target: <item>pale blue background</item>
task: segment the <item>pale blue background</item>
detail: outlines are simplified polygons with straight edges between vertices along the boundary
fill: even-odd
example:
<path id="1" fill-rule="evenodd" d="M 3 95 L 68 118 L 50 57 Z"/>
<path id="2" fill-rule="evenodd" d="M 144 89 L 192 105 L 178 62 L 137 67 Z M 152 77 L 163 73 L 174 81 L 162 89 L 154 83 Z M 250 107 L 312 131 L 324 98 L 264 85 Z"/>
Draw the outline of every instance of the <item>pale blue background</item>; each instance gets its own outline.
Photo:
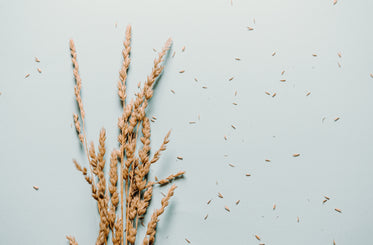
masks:
<path id="1" fill-rule="evenodd" d="M 128 82 L 130 96 L 136 89 L 138 81 L 144 81 L 151 68 L 155 54 L 153 48 L 159 50 L 170 35 L 173 39 L 176 56 L 168 60 L 164 74 L 157 87 L 148 112 L 159 119 L 152 126 L 152 146 L 157 149 L 169 128 L 173 129 L 169 148 L 152 170 L 152 176 L 164 177 L 180 170 L 186 170 L 186 178 L 177 181 L 178 188 L 159 224 L 156 244 L 185 244 L 186 237 L 194 244 L 259 244 L 253 235 L 258 234 L 266 245 L 329 245 L 335 238 L 337 245 L 370 244 L 372 239 L 373 173 L 371 150 L 373 145 L 373 80 L 369 74 L 373 72 L 372 0 L 340 0 L 334 7 L 331 0 L 265 0 L 233 0 L 233 6 L 226 0 L 54 1 L 10 1 L 0 0 L 0 92 L 0 165 L 0 244 L 67 245 L 64 235 L 75 235 L 80 245 L 94 244 L 98 227 L 98 214 L 88 186 L 72 164 L 72 157 L 84 163 L 85 158 L 80 149 L 72 124 L 72 113 L 76 111 L 74 103 L 72 69 L 67 40 L 75 38 L 83 83 L 82 93 L 87 116 L 88 139 L 97 141 L 99 129 L 103 126 L 107 129 L 110 149 L 116 146 L 116 124 L 120 111 L 116 90 L 125 27 L 129 22 L 133 27 L 133 50 Z M 160 191 L 167 192 L 165 187 L 157 188 L 150 210 L 160 206 Z M 264 91 L 277 92 L 275 99 L 266 95 Z M 323 206 L 323 195 L 327 195 L 332 198 Z M 175 160 L 177 155 L 184 156 L 184 161 Z M 217 198 L 217 192 L 222 192 L 224 199 Z M 225 204 L 232 210 L 229 214 L 224 209 Z M 340 208 L 344 213 L 336 213 L 333 208 Z M 40 186 L 40 191 L 33 190 L 32 185 Z M 300 153 L 301 157 L 293 158 L 292 153 Z M 247 31 L 247 25 L 254 27 L 254 31 Z M 35 64 L 35 55 L 42 61 Z M 342 118 L 337 122 L 332 121 L 336 116 Z M 235 168 L 228 167 L 228 163 L 236 164 Z M 37 67 L 42 69 L 42 74 L 38 74 Z M 275 202 L 278 209 L 271 210 Z M 198 121 L 193 126 L 188 121 Z M 202 219 L 208 213 L 208 220 Z"/>

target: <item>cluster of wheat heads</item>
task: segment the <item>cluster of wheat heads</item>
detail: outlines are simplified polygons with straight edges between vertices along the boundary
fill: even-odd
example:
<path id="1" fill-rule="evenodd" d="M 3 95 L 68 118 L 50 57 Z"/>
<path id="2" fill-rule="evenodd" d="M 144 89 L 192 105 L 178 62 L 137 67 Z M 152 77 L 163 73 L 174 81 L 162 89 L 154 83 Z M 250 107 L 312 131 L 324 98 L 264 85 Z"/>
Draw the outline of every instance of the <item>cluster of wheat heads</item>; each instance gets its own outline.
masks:
<path id="1" fill-rule="evenodd" d="M 81 95 L 81 81 L 77 59 L 76 49 L 73 40 L 70 40 L 70 48 L 73 66 L 73 72 L 76 84 L 74 90 L 79 113 L 73 115 L 75 127 L 81 144 L 84 148 L 87 157 L 89 168 L 81 166 L 77 161 L 73 160 L 76 167 L 83 175 L 85 179 L 91 187 L 92 197 L 96 200 L 100 217 L 99 232 L 95 245 L 107 244 L 110 232 L 113 245 L 135 244 L 138 225 L 146 213 L 153 194 L 153 186 L 157 184 L 161 185 L 168 184 L 174 179 L 183 175 L 184 170 L 158 181 L 147 180 L 151 165 L 157 162 L 169 141 L 170 131 L 166 135 L 159 149 L 150 158 L 150 139 L 151 135 L 150 126 L 150 121 L 146 114 L 147 103 L 153 97 L 153 86 L 163 70 L 164 59 L 173 41 L 168 39 L 155 61 L 151 73 L 147 78 L 142 88 L 128 104 L 126 100 L 126 84 L 127 72 L 130 64 L 131 38 L 131 26 L 127 26 L 123 52 L 123 62 L 119 74 L 118 93 L 123 109 L 122 113 L 118 120 L 119 136 L 118 134 L 119 149 L 113 149 L 110 155 L 109 175 L 107 180 L 104 173 L 106 148 L 105 144 L 106 136 L 105 128 L 100 131 L 98 148 L 97 153 L 93 142 L 88 144 L 85 129 L 85 115 Z M 154 211 L 148 224 L 145 236 L 142 245 L 154 244 L 157 224 L 159 216 L 163 213 L 177 186 L 172 185 L 161 202 L 161 208 Z M 67 236 L 70 245 L 77 245 L 75 237 Z M 138 137 L 142 144 L 138 147 Z"/>

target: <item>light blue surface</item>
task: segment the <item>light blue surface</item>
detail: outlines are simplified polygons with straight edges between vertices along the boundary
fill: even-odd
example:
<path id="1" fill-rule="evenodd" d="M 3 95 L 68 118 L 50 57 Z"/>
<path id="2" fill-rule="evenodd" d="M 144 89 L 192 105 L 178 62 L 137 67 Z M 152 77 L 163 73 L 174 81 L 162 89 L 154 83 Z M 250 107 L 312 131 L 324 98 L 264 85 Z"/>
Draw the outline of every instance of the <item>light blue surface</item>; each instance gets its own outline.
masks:
<path id="1" fill-rule="evenodd" d="M 211 1 L 146 0 L 138 1 L 2 1 L 0 5 L 0 27 L 2 31 L 0 42 L 0 132 L 1 160 L 0 183 L 0 245 L 32 244 L 67 244 L 64 235 L 74 235 L 80 245 L 94 244 L 98 231 L 98 214 L 88 186 L 73 165 L 71 159 L 85 160 L 72 125 L 72 114 L 75 110 L 72 69 L 68 46 L 69 38 L 75 39 L 83 84 L 82 95 L 87 117 L 88 138 L 96 142 L 101 126 L 107 129 L 109 149 L 116 147 L 116 124 L 120 111 L 116 90 L 126 24 L 133 26 L 132 61 L 127 84 L 131 96 L 136 90 L 138 81 L 144 81 L 151 70 L 155 49 L 159 50 L 168 37 L 173 37 L 175 57 L 169 59 L 147 113 L 158 118 L 152 125 L 152 148 L 158 148 L 165 134 L 172 128 L 171 143 L 159 162 L 153 167 L 151 176 L 165 177 L 180 170 L 186 170 L 186 178 L 177 181 L 178 188 L 158 226 L 157 244 L 186 244 L 185 237 L 195 244 L 258 244 L 254 234 L 258 234 L 266 245 L 296 245 L 332 244 L 333 238 L 338 245 L 367 244 L 371 241 L 373 212 L 371 148 L 373 144 L 372 79 L 369 74 L 373 72 L 373 36 L 371 32 L 373 2 L 366 0 L 349 1 L 341 0 L 333 6 L 332 0 L 316 0 L 252 1 L 237 0 Z M 167 187 L 157 188 L 150 210 L 160 207 L 160 191 L 167 192 Z M 332 198 L 323 205 L 324 194 Z M 278 93 L 273 99 L 264 92 Z M 223 200 L 217 197 L 218 191 L 224 195 Z M 176 156 L 184 156 L 184 161 L 176 160 Z M 39 192 L 33 189 L 32 185 L 40 186 Z M 226 212 L 223 206 L 229 206 L 231 213 Z M 337 213 L 333 208 L 340 208 L 343 213 Z M 298 158 L 291 157 L 295 153 L 301 153 Z M 138 238 L 144 237 L 142 228 Z M 36 55 L 41 63 L 33 61 Z"/>

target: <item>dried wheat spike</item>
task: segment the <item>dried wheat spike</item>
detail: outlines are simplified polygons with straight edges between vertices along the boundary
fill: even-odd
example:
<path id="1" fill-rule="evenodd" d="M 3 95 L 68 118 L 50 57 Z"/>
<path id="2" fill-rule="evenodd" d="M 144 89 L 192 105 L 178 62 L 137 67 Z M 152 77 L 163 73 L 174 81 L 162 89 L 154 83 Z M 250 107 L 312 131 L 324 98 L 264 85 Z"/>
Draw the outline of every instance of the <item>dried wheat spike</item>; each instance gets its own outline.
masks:
<path id="1" fill-rule="evenodd" d="M 82 119 L 83 121 L 85 117 L 85 114 L 81 97 L 81 95 L 80 94 L 82 82 L 81 84 L 81 78 L 79 74 L 79 66 L 77 62 L 77 57 L 75 45 L 73 41 L 74 40 L 70 40 L 70 48 L 72 59 L 73 66 L 74 68 L 73 73 L 75 78 L 76 84 L 74 88 L 76 98 L 77 104 L 78 102 L 80 112 Z"/>
<path id="2" fill-rule="evenodd" d="M 156 151 L 151 161 L 151 165 L 152 164 L 158 161 L 160 157 L 161 152 L 166 150 L 166 146 L 169 142 L 169 138 L 171 131 L 172 130 L 170 130 L 165 137 L 163 142 L 159 149 Z"/>
<path id="3" fill-rule="evenodd" d="M 123 103 L 123 107 L 125 107 L 126 93 L 126 84 L 127 72 L 131 61 L 129 57 L 130 56 L 131 48 L 131 25 L 128 25 L 126 29 L 125 40 L 123 44 L 124 47 L 122 51 L 123 61 L 119 74 L 120 81 L 118 81 L 118 94 L 120 98 Z"/>
<path id="4" fill-rule="evenodd" d="M 155 210 L 153 214 L 152 215 L 151 220 L 149 221 L 146 233 L 146 236 L 143 241 L 143 245 L 153 244 L 155 240 L 156 228 L 158 221 L 158 217 L 163 213 L 165 208 L 168 206 L 168 202 L 170 199 L 174 194 L 174 190 L 177 188 L 176 185 L 172 185 L 167 194 L 162 200 L 161 203 L 162 205 L 160 209 Z"/>
<path id="5" fill-rule="evenodd" d="M 185 171 L 179 171 L 178 173 L 174 174 L 172 174 L 166 178 L 159 181 L 158 180 L 158 184 L 163 185 L 168 183 L 174 179 L 182 176 L 185 174 Z"/>

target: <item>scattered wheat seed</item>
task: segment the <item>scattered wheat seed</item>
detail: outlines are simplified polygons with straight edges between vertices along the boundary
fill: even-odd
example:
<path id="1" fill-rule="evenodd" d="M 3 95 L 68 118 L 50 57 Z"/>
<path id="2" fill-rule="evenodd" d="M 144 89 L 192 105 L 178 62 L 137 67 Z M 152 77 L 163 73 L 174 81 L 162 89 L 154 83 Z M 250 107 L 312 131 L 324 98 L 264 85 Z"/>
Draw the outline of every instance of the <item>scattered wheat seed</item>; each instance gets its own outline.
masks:
<path id="1" fill-rule="evenodd" d="M 37 71 L 40 73 L 42 73 L 42 70 L 39 68 L 37 68 Z"/>
<path id="2" fill-rule="evenodd" d="M 183 157 L 179 156 L 177 156 L 178 161 L 179 160 L 183 160 Z"/>
<path id="3" fill-rule="evenodd" d="M 373 78 L 373 74 L 372 73 L 370 74 L 371 78 Z"/>
<path id="4" fill-rule="evenodd" d="M 231 167 L 235 167 L 235 165 L 230 163 L 228 165 Z"/>
<path id="5" fill-rule="evenodd" d="M 165 193 L 161 192 L 161 193 L 165 198 L 166 194 Z"/>
<path id="6" fill-rule="evenodd" d="M 237 128 L 233 125 L 230 126 L 234 129 L 235 129 Z"/>
<path id="7" fill-rule="evenodd" d="M 249 177 L 252 175 L 248 173 L 244 174 Z"/>
<path id="8" fill-rule="evenodd" d="M 341 118 L 337 117 L 333 120 L 336 121 L 337 121 Z"/>
<path id="9" fill-rule="evenodd" d="M 27 74 L 26 73 L 25 78 L 27 78 L 31 75 L 29 74 Z"/>
<path id="10" fill-rule="evenodd" d="M 235 60 L 240 61 L 241 59 L 237 57 L 236 56 Z"/>
<path id="11" fill-rule="evenodd" d="M 338 1 L 339 0 L 333 0 L 333 5 L 336 5 Z"/>
<path id="12" fill-rule="evenodd" d="M 158 52 L 157 51 L 154 47 L 153 50 L 154 52 Z"/>
<path id="13" fill-rule="evenodd" d="M 218 191 L 218 196 L 219 198 L 223 198 L 223 195 L 219 192 Z"/>
<path id="14" fill-rule="evenodd" d="M 180 70 L 179 73 L 184 73 L 186 71 L 184 70 Z"/>
<path id="15" fill-rule="evenodd" d="M 195 82 L 198 82 L 198 79 L 196 78 L 194 78 Z"/>
<path id="16" fill-rule="evenodd" d="M 230 212 L 230 209 L 226 206 L 225 205 L 225 210 L 229 212 Z"/>
<path id="17" fill-rule="evenodd" d="M 293 153 L 293 157 L 297 157 L 301 155 L 299 153 L 295 153 L 294 155 Z"/>
<path id="18" fill-rule="evenodd" d="M 276 204 L 273 205 L 273 210 L 277 209 L 276 208 Z"/>
<path id="19" fill-rule="evenodd" d="M 253 20 L 254 25 L 256 21 L 254 17 Z"/>
<path id="20" fill-rule="evenodd" d="M 265 91 L 265 94 L 270 95 L 271 95 L 269 92 Z"/>
<path id="21" fill-rule="evenodd" d="M 328 200 L 326 198 L 324 201 L 323 199 L 323 204 L 327 202 Z"/>
<path id="22" fill-rule="evenodd" d="M 276 54 L 276 52 L 274 52 L 273 51 L 272 56 L 275 56 Z"/>
<path id="23" fill-rule="evenodd" d="M 193 121 L 190 121 L 189 124 L 195 124 L 197 122 Z"/>
<path id="24" fill-rule="evenodd" d="M 300 220 L 298 216 L 297 218 L 297 222 L 298 224 Z"/>
<path id="25" fill-rule="evenodd" d="M 309 92 L 305 95 L 308 96 L 312 93 L 310 92 Z"/>
<path id="26" fill-rule="evenodd" d="M 317 57 L 317 54 L 312 54 L 313 57 Z"/>
<path id="27" fill-rule="evenodd" d="M 281 75 L 284 75 L 285 71 L 284 69 L 281 73 Z"/>
<path id="28" fill-rule="evenodd" d="M 240 200 L 237 200 L 236 203 L 237 206 L 240 202 Z"/>
<path id="29" fill-rule="evenodd" d="M 154 122 L 156 121 L 152 118 L 151 121 Z"/>
<path id="30" fill-rule="evenodd" d="M 158 181 L 158 177 L 156 175 L 155 177 L 155 181 Z"/>
<path id="31" fill-rule="evenodd" d="M 35 62 L 39 62 L 41 61 L 37 58 L 39 57 L 35 57 Z"/>
<path id="32" fill-rule="evenodd" d="M 269 159 L 265 159 L 266 162 L 271 162 L 271 160 Z"/>
<path id="33" fill-rule="evenodd" d="M 207 203 L 208 206 L 210 204 L 212 200 L 210 199 Z"/>
<path id="34" fill-rule="evenodd" d="M 255 235 L 255 236 L 257 240 L 261 240 L 261 238 L 257 235 Z"/>
<path id="35" fill-rule="evenodd" d="M 341 65 L 338 61 L 337 65 L 338 63 L 339 68 L 341 68 Z"/>
<path id="36" fill-rule="evenodd" d="M 208 214 L 206 214 L 204 218 L 205 221 L 208 217 Z"/>
<path id="37" fill-rule="evenodd" d="M 186 242 L 188 242 L 190 244 L 191 243 L 189 239 L 185 238 Z"/>
<path id="38" fill-rule="evenodd" d="M 232 77 L 228 79 L 230 80 L 228 81 L 232 81 L 234 78 L 234 77 Z"/>
<path id="39" fill-rule="evenodd" d="M 275 97 L 277 93 L 275 93 L 271 96 L 274 97 Z"/>
<path id="40" fill-rule="evenodd" d="M 279 81 L 283 82 L 286 82 L 286 79 L 282 79 Z"/>
<path id="41" fill-rule="evenodd" d="M 172 58 L 175 56 L 176 52 L 174 51 L 172 55 Z"/>
<path id="42" fill-rule="evenodd" d="M 202 86 L 203 89 L 207 89 L 209 87 L 205 86 Z"/>
<path id="43" fill-rule="evenodd" d="M 340 59 L 342 56 L 340 52 L 339 51 L 337 54 L 339 57 Z"/>
<path id="44" fill-rule="evenodd" d="M 138 82 L 138 86 L 137 84 L 138 88 L 140 88 L 141 84 L 141 82 Z"/>
<path id="45" fill-rule="evenodd" d="M 38 186 L 34 186 L 32 187 L 36 190 L 39 190 L 39 187 Z"/>
<path id="46" fill-rule="evenodd" d="M 239 105 L 237 103 L 234 102 L 231 104 L 235 105 Z"/>
<path id="47" fill-rule="evenodd" d="M 340 213 L 342 213 L 341 209 L 335 208 L 335 212 L 336 211 Z"/>
<path id="48" fill-rule="evenodd" d="M 327 196 L 324 196 L 325 199 L 329 200 L 331 199 Z"/>
<path id="49" fill-rule="evenodd" d="M 333 241 L 333 245 L 336 245 L 336 243 L 334 239 Z"/>
<path id="50" fill-rule="evenodd" d="M 255 29 L 249 26 L 248 27 L 249 32 L 250 31 L 254 30 Z"/>
<path id="51" fill-rule="evenodd" d="M 227 140 L 227 136 L 225 135 L 224 134 L 224 139 Z"/>
<path id="52" fill-rule="evenodd" d="M 172 88 L 170 91 L 174 94 L 175 94 L 175 92 Z"/>
<path id="53" fill-rule="evenodd" d="M 181 50 L 183 51 L 181 52 L 184 52 L 186 47 L 184 45 Z"/>
<path id="54" fill-rule="evenodd" d="M 152 116 L 152 119 L 156 120 L 158 118 L 156 116 Z"/>

